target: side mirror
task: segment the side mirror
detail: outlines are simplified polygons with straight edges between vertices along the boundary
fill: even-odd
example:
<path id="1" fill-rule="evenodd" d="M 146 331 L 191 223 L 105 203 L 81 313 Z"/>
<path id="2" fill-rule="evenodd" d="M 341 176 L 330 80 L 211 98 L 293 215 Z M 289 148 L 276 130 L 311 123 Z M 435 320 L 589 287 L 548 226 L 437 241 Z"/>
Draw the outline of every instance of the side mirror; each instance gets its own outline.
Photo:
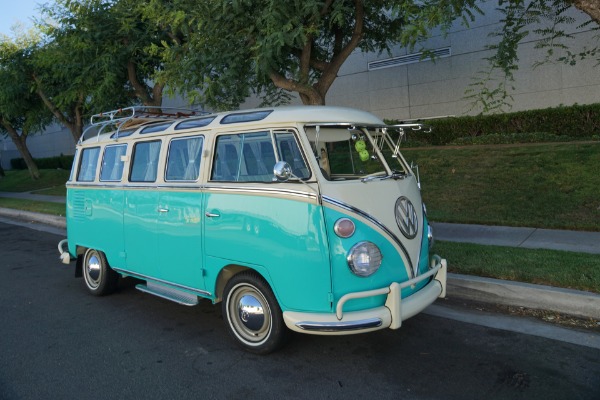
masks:
<path id="1" fill-rule="evenodd" d="M 286 162 L 284 161 L 280 161 L 275 164 L 275 165 L 273 169 L 274 176 L 274 180 L 281 182 L 285 182 L 289 180 L 292 175 L 292 169 L 290 165 Z"/>

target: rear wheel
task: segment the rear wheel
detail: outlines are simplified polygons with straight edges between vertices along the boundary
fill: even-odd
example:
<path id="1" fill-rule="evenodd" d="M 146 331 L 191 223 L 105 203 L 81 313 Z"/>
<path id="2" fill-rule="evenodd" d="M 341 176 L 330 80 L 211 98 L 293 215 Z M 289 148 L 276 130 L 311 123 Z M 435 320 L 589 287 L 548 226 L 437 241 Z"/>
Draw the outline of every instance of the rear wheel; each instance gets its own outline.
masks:
<path id="1" fill-rule="evenodd" d="M 92 249 L 88 249 L 84 256 L 82 270 L 85 284 L 88 291 L 92 294 L 98 296 L 106 295 L 112 293 L 116 290 L 118 278 L 118 274 L 110 268 L 105 256 L 102 252 Z"/>
<path id="2" fill-rule="evenodd" d="M 246 271 L 235 276 L 226 284 L 222 306 L 223 315 L 226 320 L 229 331 L 232 336 L 244 349 L 257 354 L 267 354 L 280 348 L 285 342 L 288 332 L 283 319 L 282 312 L 271 289 L 264 279 L 254 272 Z"/>

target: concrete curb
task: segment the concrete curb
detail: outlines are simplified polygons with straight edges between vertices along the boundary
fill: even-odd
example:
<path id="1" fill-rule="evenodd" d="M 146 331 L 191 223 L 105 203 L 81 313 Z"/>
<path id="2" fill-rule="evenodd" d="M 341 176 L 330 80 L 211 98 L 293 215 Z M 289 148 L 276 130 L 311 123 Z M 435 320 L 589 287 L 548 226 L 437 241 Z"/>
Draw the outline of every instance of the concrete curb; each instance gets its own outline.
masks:
<path id="1" fill-rule="evenodd" d="M 22 221 L 33 222 L 44 224 L 59 228 L 66 229 L 66 218 L 62 216 L 58 216 L 45 214 L 41 213 L 18 210 L 5 208 L 0 208 L 0 216 L 17 219 Z"/>
<path id="2" fill-rule="evenodd" d="M 472 276 L 454 274 L 448 273 L 448 296 L 461 299 L 539 309 L 554 311 L 585 318 L 600 319 L 600 295 L 581 291 L 517 282 Z"/>

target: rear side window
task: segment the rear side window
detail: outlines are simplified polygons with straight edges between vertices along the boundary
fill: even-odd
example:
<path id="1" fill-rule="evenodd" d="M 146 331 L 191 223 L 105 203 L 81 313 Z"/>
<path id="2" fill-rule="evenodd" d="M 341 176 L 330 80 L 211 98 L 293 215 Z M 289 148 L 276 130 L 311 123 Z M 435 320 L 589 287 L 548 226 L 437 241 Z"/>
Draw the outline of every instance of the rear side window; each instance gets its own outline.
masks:
<path id="1" fill-rule="evenodd" d="M 77 181 L 90 182 L 95 181 L 96 172 L 100 150 L 99 146 L 94 148 L 87 148 L 82 151 Z"/>
<path id="2" fill-rule="evenodd" d="M 166 181 L 196 181 L 199 176 L 199 172 L 203 142 L 203 137 L 188 137 L 190 138 L 173 139 L 170 143 L 167 164 Z"/>
<path id="3" fill-rule="evenodd" d="M 120 181 L 122 177 L 123 167 L 124 163 L 121 157 L 126 154 L 127 144 L 117 145 L 107 146 L 104 151 L 101 171 L 100 176 L 100 181 Z"/>
<path id="4" fill-rule="evenodd" d="M 77 149 L 76 149 L 74 154 L 73 161 L 71 168 L 69 179 L 67 180 L 72 181 L 73 181 L 74 178 L 77 165 L 76 161 L 78 160 L 78 154 L 79 150 Z"/>
<path id="5" fill-rule="evenodd" d="M 158 164 L 161 144 L 161 141 L 150 141 L 148 142 L 139 142 L 134 147 L 132 164 L 130 176 L 130 182 L 156 182 Z"/>
<path id="6" fill-rule="evenodd" d="M 215 156 L 212 169 L 211 180 L 218 181 L 272 182 L 273 176 L 273 167 L 275 163 L 275 155 L 270 132 L 257 132 L 255 133 L 249 133 L 230 135 L 222 135 L 217 139 Z"/>

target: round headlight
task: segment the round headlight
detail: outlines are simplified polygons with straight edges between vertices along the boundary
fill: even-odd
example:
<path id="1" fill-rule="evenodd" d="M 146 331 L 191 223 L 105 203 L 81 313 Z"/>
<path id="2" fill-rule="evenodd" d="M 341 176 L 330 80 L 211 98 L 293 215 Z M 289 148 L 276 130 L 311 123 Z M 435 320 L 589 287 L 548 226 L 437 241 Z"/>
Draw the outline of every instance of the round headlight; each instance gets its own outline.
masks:
<path id="1" fill-rule="evenodd" d="M 378 247 L 374 244 L 368 241 L 364 241 L 358 243 L 352 247 L 347 257 L 347 261 L 351 271 L 356 275 L 362 277 L 368 277 L 377 271 L 381 265 L 382 255 Z"/>

